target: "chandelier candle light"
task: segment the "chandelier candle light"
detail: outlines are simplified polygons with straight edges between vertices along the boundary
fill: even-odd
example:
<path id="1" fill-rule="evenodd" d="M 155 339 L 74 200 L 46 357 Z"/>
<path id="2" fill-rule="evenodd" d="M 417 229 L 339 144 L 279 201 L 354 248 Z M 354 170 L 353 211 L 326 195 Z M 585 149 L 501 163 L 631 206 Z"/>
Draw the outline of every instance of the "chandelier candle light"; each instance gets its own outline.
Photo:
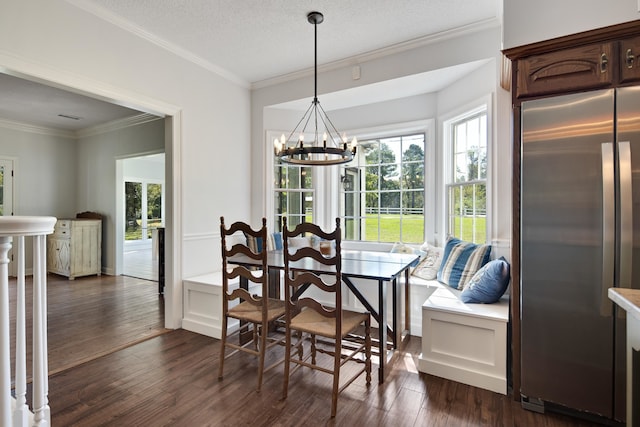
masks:
<path id="1" fill-rule="evenodd" d="M 275 156 L 285 163 L 314 166 L 342 164 L 352 161 L 356 152 L 357 141 L 355 137 L 348 146 L 346 135 L 341 136 L 321 106 L 317 96 L 317 25 L 323 22 L 324 16 L 319 12 L 310 12 L 307 16 L 308 22 L 314 25 L 314 97 L 312 103 L 296 126 L 286 139 L 284 133 L 279 140 L 274 139 L 274 148 Z M 312 119 L 315 126 L 314 140 L 312 144 L 304 146 L 304 133 L 309 123 Z M 318 126 L 320 120 L 325 129 L 320 142 Z M 292 137 L 299 132 L 299 137 L 296 142 Z M 291 141 L 295 141 L 295 145 L 287 145 Z"/>

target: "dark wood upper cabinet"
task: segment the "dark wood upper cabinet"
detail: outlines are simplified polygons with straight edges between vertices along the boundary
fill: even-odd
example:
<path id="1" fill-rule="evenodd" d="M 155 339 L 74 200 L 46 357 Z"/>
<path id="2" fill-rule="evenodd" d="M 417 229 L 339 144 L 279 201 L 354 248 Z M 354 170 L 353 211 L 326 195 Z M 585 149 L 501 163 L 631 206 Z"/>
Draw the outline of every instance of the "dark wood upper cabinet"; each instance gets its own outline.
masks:
<path id="1" fill-rule="evenodd" d="M 615 49 L 613 43 L 597 43 L 574 48 L 526 57 L 518 61 L 517 84 L 516 90 L 519 98 L 526 97 L 552 94 L 564 92 L 606 87 L 613 84 L 615 71 L 614 54 Z"/>
<path id="2" fill-rule="evenodd" d="M 635 84 L 640 83 L 640 19 L 612 26 L 531 44 L 508 49 L 503 52 L 512 62 L 512 95 L 514 104 L 533 98 Z"/>
<path id="3" fill-rule="evenodd" d="M 620 67 L 620 83 L 627 83 L 636 82 L 640 81 L 640 37 L 631 38 L 620 41 L 620 48 L 619 53 L 621 61 L 619 61 Z"/>

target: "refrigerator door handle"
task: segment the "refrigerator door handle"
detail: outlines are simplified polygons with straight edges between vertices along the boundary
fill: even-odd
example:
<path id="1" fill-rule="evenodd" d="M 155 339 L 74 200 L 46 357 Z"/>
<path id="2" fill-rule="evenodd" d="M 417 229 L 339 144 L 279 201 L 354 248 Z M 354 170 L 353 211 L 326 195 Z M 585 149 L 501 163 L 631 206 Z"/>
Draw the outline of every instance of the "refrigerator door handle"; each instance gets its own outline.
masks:
<path id="1" fill-rule="evenodd" d="M 633 214 L 631 152 L 629 141 L 618 142 L 619 180 L 620 202 L 620 228 L 619 261 L 620 273 L 618 287 L 631 288 L 632 280 L 632 260 L 633 238 Z"/>
<path id="2" fill-rule="evenodd" d="M 602 159 L 602 263 L 601 307 L 600 310 L 602 316 L 611 316 L 613 311 L 611 301 L 608 300 L 607 292 L 609 287 L 613 287 L 615 253 L 615 202 L 614 165 L 613 143 L 601 143 Z"/>

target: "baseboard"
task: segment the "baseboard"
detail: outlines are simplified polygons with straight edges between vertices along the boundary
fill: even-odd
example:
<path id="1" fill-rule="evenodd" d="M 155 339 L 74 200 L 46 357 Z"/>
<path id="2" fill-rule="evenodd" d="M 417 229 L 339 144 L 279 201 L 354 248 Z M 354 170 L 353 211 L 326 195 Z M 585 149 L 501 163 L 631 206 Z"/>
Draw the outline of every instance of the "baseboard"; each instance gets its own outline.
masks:
<path id="1" fill-rule="evenodd" d="M 505 395 L 507 394 L 507 383 L 506 378 L 497 377 L 489 374 L 466 369 L 459 366 L 455 366 L 429 360 L 423 357 L 423 353 L 419 355 L 419 371 L 425 373 L 476 387 L 485 389 Z"/>

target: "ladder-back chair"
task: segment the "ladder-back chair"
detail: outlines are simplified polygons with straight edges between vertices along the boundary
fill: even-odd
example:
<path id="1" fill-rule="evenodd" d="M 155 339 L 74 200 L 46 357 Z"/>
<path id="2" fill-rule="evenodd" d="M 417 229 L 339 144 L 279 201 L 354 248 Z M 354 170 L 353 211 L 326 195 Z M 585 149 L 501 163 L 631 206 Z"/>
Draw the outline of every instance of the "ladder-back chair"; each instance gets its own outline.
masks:
<path id="1" fill-rule="evenodd" d="M 283 228 L 283 246 L 285 270 L 285 294 L 286 312 L 285 316 L 286 344 L 283 397 L 287 398 L 290 376 L 291 363 L 321 371 L 333 375 L 331 418 L 336 416 L 338 394 L 364 372 L 366 375 L 366 385 L 371 383 L 371 328 L 370 313 L 342 310 L 341 239 L 340 220 L 336 218 L 336 229 L 332 232 L 324 232 L 319 226 L 309 223 L 298 224 L 293 231 L 289 231 L 284 217 Z M 365 364 L 340 385 L 340 368 L 350 361 Z M 290 240 L 298 237 L 306 237 L 319 242 L 319 249 L 312 247 L 293 247 L 289 245 Z M 320 364 L 316 357 L 318 352 L 333 356 L 333 362 L 330 366 Z M 307 338 L 310 342 L 310 353 L 305 356 L 302 346 Z M 305 291 L 323 295 L 323 302 L 306 295 Z M 323 343 L 317 341 L 318 336 L 326 338 Z M 355 337 L 354 333 L 364 333 L 364 337 Z M 296 343 L 291 342 L 295 331 Z"/>
<path id="2" fill-rule="evenodd" d="M 262 218 L 262 227 L 254 231 L 247 223 L 235 222 L 229 228 L 225 228 L 224 217 L 220 217 L 220 230 L 222 246 L 222 274 L 223 278 L 221 346 L 219 368 L 219 379 L 223 378 L 225 359 L 240 351 L 258 356 L 258 378 L 257 391 L 260 391 L 264 372 L 278 365 L 283 359 L 278 360 L 265 368 L 265 355 L 267 350 L 274 345 L 283 343 L 283 339 L 268 338 L 270 322 L 274 322 L 285 314 L 284 301 L 268 297 L 268 273 L 266 244 L 267 238 L 266 218 Z M 239 277 L 240 284 L 246 283 L 247 287 L 260 286 L 261 295 L 252 294 L 241 286 L 231 289 L 230 281 Z M 241 326 L 231 334 L 227 334 L 229 318 L 238 320 Z M 245 264 L 230 264 L 229 257 L 242 257 L 248 262 Z M 230 236 L 242 234 L 246 239 L 246 244 L 236 241 L 232 244 Z M 252 331 L 252 339 L 243 344 L 240 339 Z M 227 340 L 234 336 L 238 336 L 238 344 Z M 234 349 L 226 355 L 227 348 Z"/>

